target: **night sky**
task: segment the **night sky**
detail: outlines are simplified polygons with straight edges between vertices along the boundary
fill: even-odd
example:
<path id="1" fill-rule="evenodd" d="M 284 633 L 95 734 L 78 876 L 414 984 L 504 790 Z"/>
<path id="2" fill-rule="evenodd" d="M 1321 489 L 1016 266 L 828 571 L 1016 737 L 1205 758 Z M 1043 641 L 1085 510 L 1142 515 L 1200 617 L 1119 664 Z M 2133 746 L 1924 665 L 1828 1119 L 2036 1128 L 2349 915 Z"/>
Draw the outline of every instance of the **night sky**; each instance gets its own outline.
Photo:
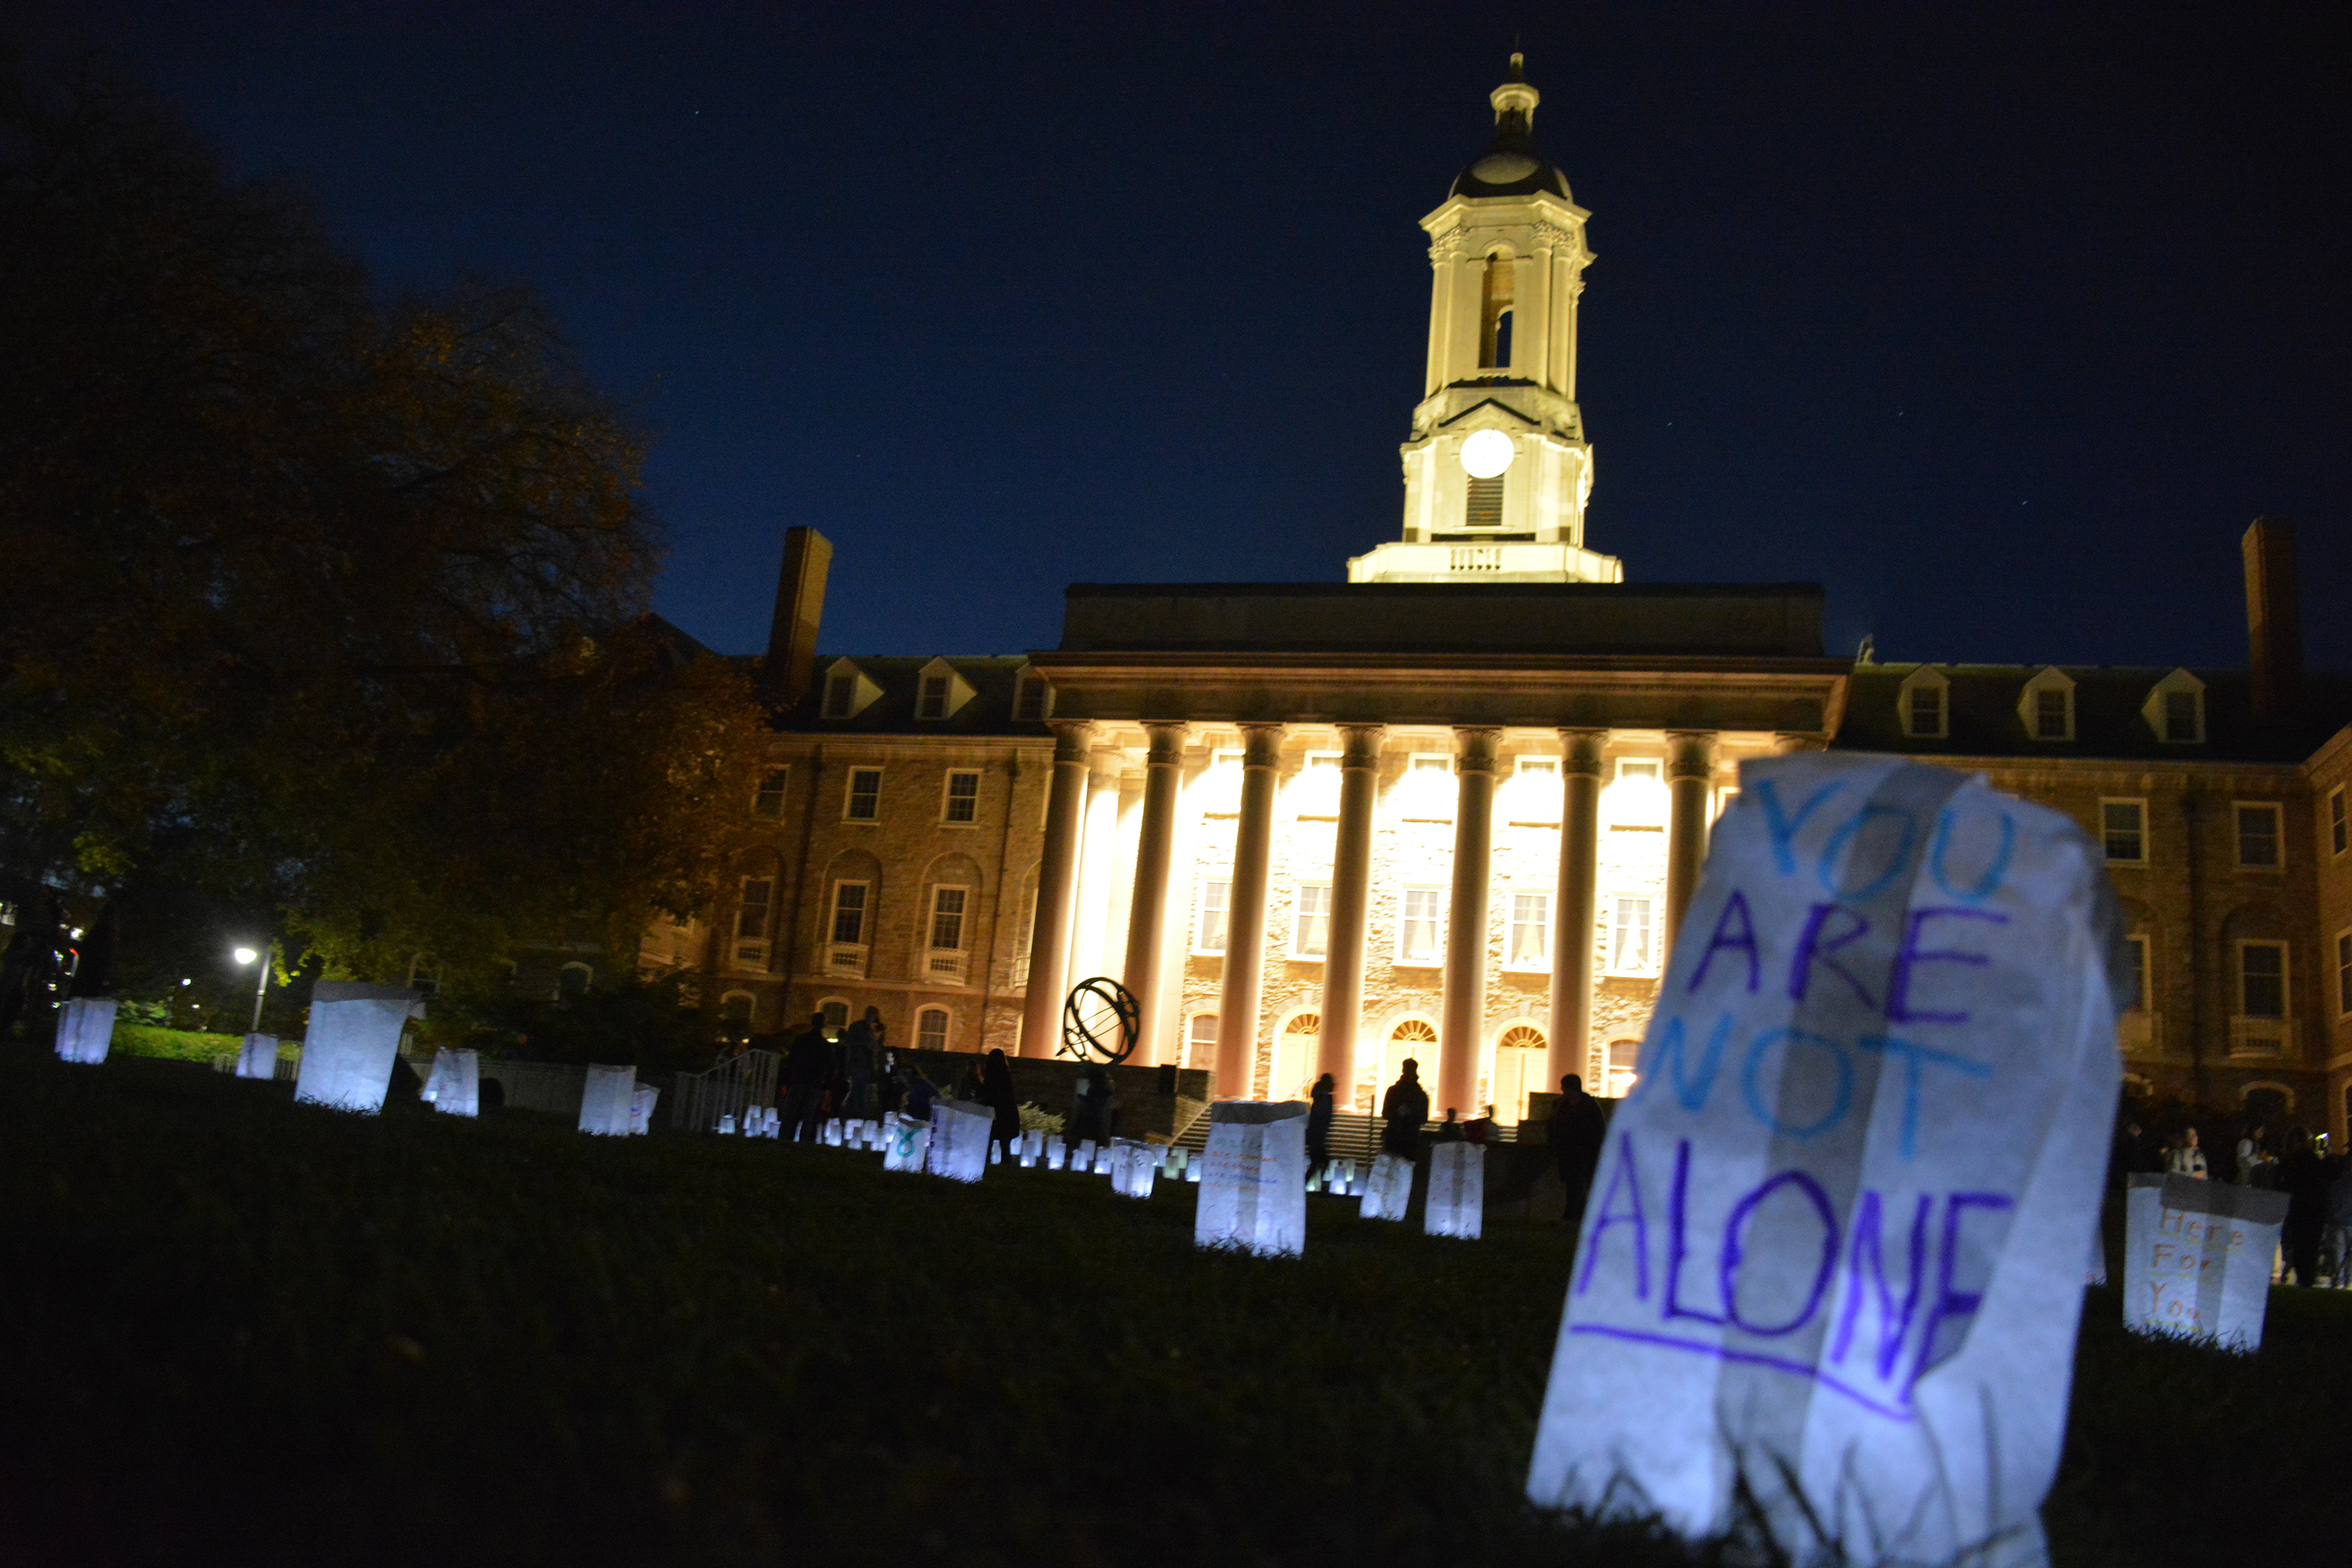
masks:
<path id="1" fill-rule="evenodd" d="M 1535 131 L 1592 217 L 1579 394 L 1598 469 L 1587 539 L 1641 581 L 1820 581 L 1829 592 L 1829 649 L 1904 659 L 2241 666 L 2246 658 L 2237 535 L 2259 513 L 2301 523 L 2307 639 L 2315 668 L 2352 668 L 2342 593 L 2352 575 L 2351 6 L 1244 5 L 263 5 L 78 4 L 49 26 L 163 90 L 242 173 L 295 178 L 387 288 L 445 286 L 456 273 L 533 283 L 568 325 L 595 376 L 657 436 L 647 480 L 675 542 L 656 607 L 722 651 L 762 647 L 783 529 L 806 522 L 835 542 L 826 651 L 991 654 L 1053 645 L 1068 581 L 1340 580 L 1347 557 L 1399 534 L 1399 444 L 1421 389 L 1429 277 L 1420 218 L 1486 141 L 1491 89 L 1517 37 L 1543 99 Z"/>

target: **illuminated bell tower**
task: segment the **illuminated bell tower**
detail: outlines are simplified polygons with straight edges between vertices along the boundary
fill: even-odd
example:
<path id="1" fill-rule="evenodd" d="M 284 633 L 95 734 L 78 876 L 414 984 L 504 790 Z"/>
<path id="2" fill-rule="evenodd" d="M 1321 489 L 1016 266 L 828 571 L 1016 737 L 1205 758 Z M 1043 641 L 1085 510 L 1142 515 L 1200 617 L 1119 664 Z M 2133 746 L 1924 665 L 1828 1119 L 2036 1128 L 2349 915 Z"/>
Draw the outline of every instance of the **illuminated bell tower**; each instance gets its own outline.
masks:
<path id="1" fill-rule="evenodd" d="M 1490 147 L 1456 179 L 1444 204 L 1420 221 L 1431 237 L 1433 284 L 1424 393 L 1402 450 L 1405 489 L 1402 538 L 1349 562 L 1350 582 L 1618 582 L 1622 563 L 1583 548 L 1584 515 L 1592 479 L 1592 452 L 1584 438 L 1576 396 L 1578 303 L 1592 253 L 1585 246 L 1586 212 L 1573 204 L 1564 175 L 1533 146 L 1530 125 L 1540 96 L 1522 77 L 1522 56 L 1513 54 L 1507 80 L 1490 94 L 1496 125 Z"/>

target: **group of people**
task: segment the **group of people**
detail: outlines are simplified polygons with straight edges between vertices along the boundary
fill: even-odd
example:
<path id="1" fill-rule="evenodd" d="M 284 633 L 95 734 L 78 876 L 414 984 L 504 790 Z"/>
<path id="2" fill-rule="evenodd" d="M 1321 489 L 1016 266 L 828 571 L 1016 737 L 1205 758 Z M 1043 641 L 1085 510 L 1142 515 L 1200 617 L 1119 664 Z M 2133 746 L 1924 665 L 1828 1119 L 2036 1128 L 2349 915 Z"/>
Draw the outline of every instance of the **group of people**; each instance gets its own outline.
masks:
<path id="1" fill-rule="evenodd" d="M 1601 1102 L 1587 1093 L 1576 1075 L 1564 1076 L 1548 1131 L 1555 1166 L 1566 1194 L 1564 1218 L 1572 1226 L 1580 1220 L 1605 1138 L 1607 1117 Z M 1382 1152 L 1418 1162 L 1432 1105 L 1414 1058 L 1402 1061 L 1398 1079 L 1384 1091 L 1381 1109 Z M 1332 1075 L 1325 1072 L 1313 1085 L 1306 1132 L 1308 1180 L 1323 1175 L 1329 1163 L 1329 1137 L 1336 1113 L 1336 1085 Z M 1426 1133 L 1431 1142 L 1465 1142 L 1484 1145 L 1491 1140 L 1495 1130 L 1494 1106 L 1488 1104 L 1481 1116 L 1463 1122 L 1456 1108 L 1448 1107 L 1439 1126 Z"/>
<path id="2" fill-rule="evenodd" d="M 2284 1269 L 2301 1286 L 2352 1286 L 2352 1160 L 2326 1152 L 2325 1142 L 2299 1126 L 2289 1125 L 2274 1134 L 2263 1124 L 2248 1122 L 2233 1143 L 2209 1153 L 2195 1125 L 2185 1125 L 2161 1140 L 2146 1132 L 2137 1116 L 2128 1111 L 2119 1118 L 2111 1163 L 2111 1184 L 2119 1195 L 2132 1173 L 2161 1173 L 2273 1190 L 2286 1194 L 2289 1207 L 2280 1233 Z"/>
<path id="3" fill-rule="evenodd" d="M 782 1056 L 782 1135 L 796 1141 L 814 1141 L 825 1121 L 835 1119 L 881 1119 L 898 1112 L 927 1122 L 942 1091 L 916 1061 L 887 1049 L 887 1029 L 877 1008 L 870 1007 L 832 1038 L 824 1014 L 814 1015 L 808 1027 L 791 1040 Z M 991 1137 L 1004 1159 L 1015 1158 L 1022 1131 L 1021 1106 L 1005 1051 L 996 1047 L 968 1066 L 955 1090 L 955 1099 L 989 1107 L 992 1114 Z M 1097 1065 L 1079 1074 L 1066 1123 L 1071 1141 L 1108 1142 L 1117 1100 L 1108 1073 Z"/>

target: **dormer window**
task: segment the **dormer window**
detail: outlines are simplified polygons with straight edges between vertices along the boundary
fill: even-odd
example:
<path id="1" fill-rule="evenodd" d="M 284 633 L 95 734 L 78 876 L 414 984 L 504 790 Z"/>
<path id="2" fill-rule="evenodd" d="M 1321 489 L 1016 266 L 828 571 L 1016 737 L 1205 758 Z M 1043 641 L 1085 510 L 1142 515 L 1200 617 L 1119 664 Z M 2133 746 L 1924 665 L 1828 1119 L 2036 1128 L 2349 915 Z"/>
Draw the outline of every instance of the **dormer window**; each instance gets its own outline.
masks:
<path id="1" fill-rule="evenodd" d="M 822 689 L 824 695 L 820 711 L 823 719 L 837 721 L 855 718 L 880 696 L 880 688 L 851 660 L 845 658 L 835 660 L 826 672 Z"/>
<path id="2" fill-rule="evenodd" d="M 1034 670 L 1024 668 L 1017 678 L 1013 704 L 1013 717 L 1019 721 L 1038 721 L 1046 717 L 1049 688 L 1044 678 Z"/>
<path id="3" fill-rule="evenodd" d="M 2058 668 L 2045 668 L 2027 682 L 2020 702 L 2019 712 L 2031 740 L 2052 742 L 2072 742 L 2075 737 L 2074 682 Z"/>
<path id="4" fill-rule="evenodd" d="M 2159 740 L 2168 744 L 2201 744 L 2205 739 L 2204 684 L 2185 669 L 2178 668 L 2155 686 L 2143 706 L 2141 714 Z"/>
<path id="5" fill-rule="evenodd" d="M 1948 679 L 1932 668 L 1924 666 L 1908 677 L 1898 689 L 1898 711 L 1904 734 L 1911 739 L 1942 739 L 1948 735 Z"/>
<path id="6" fill-rule="evenodd" d="M 953 716 L 973 695 L 973 689 L 946 659 L 935 658 L 918 673 L 915 717 L 919 721 L 940 721 Z"/>

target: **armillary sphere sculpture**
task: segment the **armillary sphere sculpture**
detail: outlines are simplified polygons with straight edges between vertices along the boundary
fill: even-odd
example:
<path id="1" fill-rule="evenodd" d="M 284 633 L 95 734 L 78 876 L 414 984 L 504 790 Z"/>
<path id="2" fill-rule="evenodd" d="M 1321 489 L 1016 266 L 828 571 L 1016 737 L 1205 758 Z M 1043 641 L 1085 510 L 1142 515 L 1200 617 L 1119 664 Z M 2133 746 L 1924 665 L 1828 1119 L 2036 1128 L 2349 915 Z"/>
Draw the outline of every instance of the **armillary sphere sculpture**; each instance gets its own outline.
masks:
<path id="1" fill-rule="evenodd" d="M 1105 975 L 1083 981 L 1072 989 L 1066 1000 L 1061 1053 L 1084 1061 L 1100 1060 L 1114 1066 L 1127 1058 L 1136 1047 L 1140 1026 L 1139 1005 L 1131 993 L 1120 983 Z"/>

